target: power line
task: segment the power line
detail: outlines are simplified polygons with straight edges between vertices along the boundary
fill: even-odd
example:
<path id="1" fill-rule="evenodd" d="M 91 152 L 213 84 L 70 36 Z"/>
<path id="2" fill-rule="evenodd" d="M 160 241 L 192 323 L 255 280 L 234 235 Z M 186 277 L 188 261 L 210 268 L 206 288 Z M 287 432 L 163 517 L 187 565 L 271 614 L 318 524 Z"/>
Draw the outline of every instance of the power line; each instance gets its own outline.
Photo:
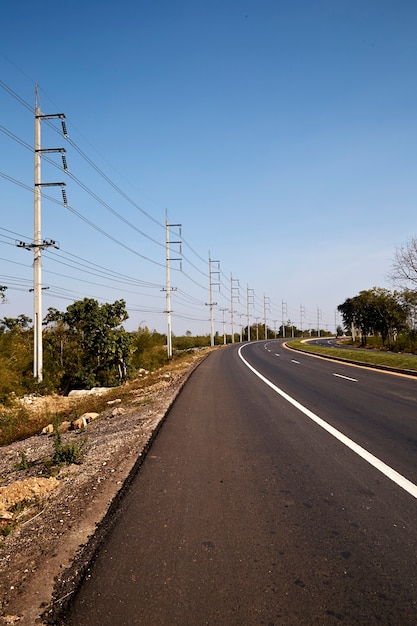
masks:
<path id="1" fill-rule="evenodd" d="M 1 87 L 28 110 L 33 113 L 33 106 L 31 105 L 20 96 L 11 88 L 5 83 L 4 82 L 0 80 L 0 87 Z"/>
<path id="2" fill-rule="evenodd" d="M 72 140 L 68 136 L 67 139 L 70 144 L 86 161 L 109 185 L 138 210 L 156 224 L 161 227 L 165 229 L 165 225 L 160 222 L 146 211 L 131 198 L 102 171 Z"/>
<path id="3" fill-rule="evenodd" d="M 81 269 L 81 271 L 106 278 L 110 278 L 112 280 L 123 281 L 129 284 L 147 288 L 153 288 L 160 289 L 162 284 L 152 283 L 128 276 L 119 272 L 114 271 L 70 253 L 64 251 L 61 249 L 58 251 L 47 251 L 47 256 L 57 263 L 76 269 Z M 64 256 L 64 260 L 55 257 Z M 65 257 L 69 257 L 70 264 Z"/>

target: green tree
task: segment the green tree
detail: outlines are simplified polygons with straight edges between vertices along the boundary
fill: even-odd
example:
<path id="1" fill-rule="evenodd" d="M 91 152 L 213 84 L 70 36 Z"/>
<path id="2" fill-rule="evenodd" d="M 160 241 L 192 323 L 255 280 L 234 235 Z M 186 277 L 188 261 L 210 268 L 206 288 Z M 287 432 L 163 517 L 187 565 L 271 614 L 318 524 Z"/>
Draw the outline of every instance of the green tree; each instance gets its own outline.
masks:
<path id="1" fill-rule="evenodd" d="M 55 367 L 59 369 L 61 378 L 60 385 L 65 392 L 72 387 L 91 387 L 101 385 L 111 385 L 119 383 L 125 379 L 129 365 L 131 340 L 129 335 L 121 325 L 128 317 L 124 300 L 118 300 L 112 304 L 106 303 L 102 305 L 92 298 L 86 298 L 68 306 L 66 312 L 61 313 L 55 309 L 50 309 L 45 321 L 49 328 L 46 334 L 50 338 L 51 352 L 55 359 Z"/>
<path id="2" fill-rule="evenodd" d="M 396 292 L 391 293 L 388 289 L 374 288 L 371 292 L 373 299 L 373 304 L 375 311 L 375 317 L 374 328 L 376 332 L 380 333 L 384 345 L 387 339 L 391 342 L 395 340 L 395 336 L 405 328 L 407 316 L 407 308 L 402 304 L 400 294 Z"/>
<path id="3" fill-rule="evenodd" d="M 33 364 L 33 332 L 27 328 L 31 322 L 30 318 L 21 315 L 16 318 L 10 318 L 6 317 L 0 320 L 0 401 L 5 402 L 11 393 L 22 395 L 31 389 L 33 385 L 33 378 L 32 374 Z"/>
<path id="4" fill-rule="evenodd" d="M 380 334 L 384 345 L 387 339 L 393 340 L 395 334 L 404 328 L 406 322 L 407 312 L 406 307 L 402 304 L 400 295 L 396 292 L 392 293 L 388 290 L 375 287 L 370 290 L 363 290 L 355 297 L 346 299 L 345 302 L 339 305 L 338 309 L 341 313 L 346 330 L 350 329 L 352 324 L 360 330 L 362 344 L 366 346 L 366 338 L 368 334 L 375 333 Z"/>
<path id="5" fill-rule="evenodd" d="M 18 331 L 27 330 L 32 322 L 31 318 L 30 318 L 23 314 L 22 314 L 15 318 L 5 317 L 0 320 L 0 331 L 4 332 L 7 331 Z"/>
<path id="6" fill-rule="evenodd" d="M 139 327 L 136 332 L 131 333 L 132 356 L 131 360 L 133 372 L 137 371 L 142 368 L 149 369 L 153 369 L 162 365 L 167 362 L 166 339 L 166 335 L 155 331 L 151 331 L 146 327 Z"/>

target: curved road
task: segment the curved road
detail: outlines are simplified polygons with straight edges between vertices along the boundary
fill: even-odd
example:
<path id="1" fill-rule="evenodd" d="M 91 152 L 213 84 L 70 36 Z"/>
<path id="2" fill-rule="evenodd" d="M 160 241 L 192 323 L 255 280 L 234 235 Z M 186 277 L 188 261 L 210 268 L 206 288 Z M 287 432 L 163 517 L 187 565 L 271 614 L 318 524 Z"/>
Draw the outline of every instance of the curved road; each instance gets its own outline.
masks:
<path id="1" fill-rule="evenodd" d="M 214 352 L 197 368 L 175 403 L 121 507 L 116 520 L 62 623 L 75 626 L 110 625 L 188 626 L 368 624 L 413 625 L 417 623 L 417 571 L 416 567 L 417 525 L 417 380 L 320 359 L 287 350 L 278 340 L 225 347 Z"/>

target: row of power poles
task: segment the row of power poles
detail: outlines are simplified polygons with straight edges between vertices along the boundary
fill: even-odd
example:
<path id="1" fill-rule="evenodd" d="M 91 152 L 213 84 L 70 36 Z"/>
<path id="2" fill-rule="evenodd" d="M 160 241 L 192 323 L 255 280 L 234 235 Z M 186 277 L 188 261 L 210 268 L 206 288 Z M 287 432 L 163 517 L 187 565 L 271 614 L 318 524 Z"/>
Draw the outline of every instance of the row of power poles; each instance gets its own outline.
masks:
<path id="1" fill-rule="evenodd" d="M 41 211 L 42 187 L 61 186 L 64 205 L 68 204 L 65 190 L 66 182 L 42 182 L 41 175 L 41 155 L 47 153 L 61 153 L 63 170 L 67 171 L 66 151 L 64 147 L 54 148 L 41 148 L 41 121 L 57 119 L 61 121 L 63 137 L 68 137 L 65 121 L 65 114 L 61 113 L 51 114 L 41 114 L 37 84 L 35 90 L 35 121 L 34 144 L 34 233 L 33 242 L 28 243 L 20 241 L 15 244 L 19 247 L 33 251 L 34 334 L 34 344 L 33 375 L 40 383 L 43 379 L 42 309 L 42 251 L 49 247 L 59 247 L 56 241 L 43 239 L 41 233 Z M 182 261 L 181 240 L 181 224 L 170 224 L 166 214 L 166 289 L 167 340 L 167 354 L 170 359 L 172 354 L 171 292 L 176 289 L 170 286 L 170 265 L 172 261 Z M 213 288 L 220 285 L 220 263 L 211 259 L 209 253 L 209 290 L 210 328 L 211 346 L 214 346 L 214 308 L 217 304 L 213 299 Z M 232 342 L 235 342 L 235 303 L 239 296 L 239 281 L 231 276 L 230 281 L 230 290 L 232 335 Z M 254 290 L 247 287 L 246 293 L 248 340 L 251 340 L 250 310 L 254 305 Z M 268 297 L 264 296 L 264 314 L 265 336 L 267 332 L 267 314 L 270 305 Z M 171 248 L 174 244 L 179 246 L 178 256 L 171 257 Z M 174 227 L 179 239 L 173 242 L 170 238 L 170 231 Z M 226 342 L 225 323 L 224 314 L 227 309 L 221 309 L 223 316 L 223 328 L 224 342 Z M 282 306 L 283 329 L 284 323 L 286 305 L 283 301 Z M 242 323 L 240 323 L 240 339 L 242 342 Z M 320 319 L 320 312 L 318 312 L 318 322 Z M 239 314 L 241 322 L 243 314 Z"/>

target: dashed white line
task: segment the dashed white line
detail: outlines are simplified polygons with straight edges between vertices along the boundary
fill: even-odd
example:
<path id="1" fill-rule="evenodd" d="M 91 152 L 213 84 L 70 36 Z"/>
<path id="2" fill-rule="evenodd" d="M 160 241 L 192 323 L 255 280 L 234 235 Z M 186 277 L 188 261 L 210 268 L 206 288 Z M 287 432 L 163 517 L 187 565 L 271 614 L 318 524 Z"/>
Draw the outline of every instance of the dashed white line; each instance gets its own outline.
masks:
<path id="1" fill-rule="evenodd" d="M 357 379 L 342 375 L 335 373 L 333 373 L 334 376 L 340 378 L 350 381 L 354 382 L 358 382 Z"/>
<path id="2" fill-rule="evenodd" d="M 245 365 L 259 378 L 272 389 L 310 419 L 325 430 L 367 462 L 404 490 L 417 499 L 417 485 L 413 483 L 402 475 L 369 452 L 315 414 L 275 385 L 254 368 L 242 355 L 242 350 L 244 346 L 241 346 L 238 351 L 239 356 Z"/>
<path id="3" fill-rule="evenodd" d="M 301 363 L 300 362 L 296 360 L 292 359 L 291 358 L 291 362 L 297 364 Z"/>

